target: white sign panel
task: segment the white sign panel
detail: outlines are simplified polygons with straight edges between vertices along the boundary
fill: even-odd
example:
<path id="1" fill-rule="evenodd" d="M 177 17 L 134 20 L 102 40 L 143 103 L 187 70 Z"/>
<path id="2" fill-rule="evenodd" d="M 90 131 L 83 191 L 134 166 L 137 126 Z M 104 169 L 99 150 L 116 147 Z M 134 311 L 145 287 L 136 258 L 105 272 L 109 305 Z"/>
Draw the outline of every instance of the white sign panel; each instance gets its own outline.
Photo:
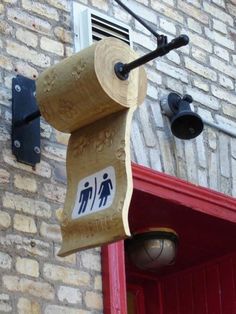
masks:
<path id="1" fill-rule="evenodd" d="M 76 219 L 80 217 L 94 213 L 105 209 L 111 206 L 113 202 L 116 190 L 116 180 L 114 167 L 110 166 L 83 179 L 79 182 L 78 187 L 76 199 L 74 208 L 72 212 L 72 219 Z"/>

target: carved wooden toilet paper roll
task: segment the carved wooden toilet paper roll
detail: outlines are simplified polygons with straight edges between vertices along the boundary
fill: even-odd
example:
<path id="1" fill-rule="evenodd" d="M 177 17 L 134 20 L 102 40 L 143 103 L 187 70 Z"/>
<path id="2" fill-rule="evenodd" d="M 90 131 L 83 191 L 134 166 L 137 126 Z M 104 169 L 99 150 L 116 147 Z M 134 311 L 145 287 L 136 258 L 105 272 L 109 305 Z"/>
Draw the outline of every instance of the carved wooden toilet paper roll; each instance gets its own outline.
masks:
<path id="1" fill-rule="evenodd" d="M 92 247 L 124 238 L 130 235 L 128 220 L 128 210 L 132 193 L 132 179 L 129 147 L 130 143 L 130 131 L 132 115 L 136 106 L 142 103 L 146 94 L 146 75 L 143 67 L 133 70 L 126 81 L 119 80 L 114 71 L 114 65 L 119 61 L 127 63 L 137 58 L 136 53 L 126 44 L 116 38 L 106 38 L 99 42 L 48 69 L 41 74 L 36 83 L 36 94 L 41 113 L 48 123 L 60 131 L 72 133 L 68 144 L 66 165 L 68 185 L 61 226 L 63 242 L 59 255 L 65 256 L 81 249 Z"/>

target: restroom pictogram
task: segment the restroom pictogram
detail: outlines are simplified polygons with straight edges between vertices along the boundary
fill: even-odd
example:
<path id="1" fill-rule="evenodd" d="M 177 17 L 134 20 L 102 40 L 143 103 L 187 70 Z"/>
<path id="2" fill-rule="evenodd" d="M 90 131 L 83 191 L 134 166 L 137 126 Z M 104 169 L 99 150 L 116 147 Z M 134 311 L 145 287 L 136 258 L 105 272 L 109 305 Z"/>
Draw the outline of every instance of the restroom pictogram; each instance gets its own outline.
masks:
<path id="1" fill-rule="evenodd" d="M 76 219 L 82 216 L 92 214 L 92 213 L 106 209 L 112 205 L 114 198 L 116 190 L 116 181 L 114 167 L 110 166 L 95 173 L 81 180 L 78 185 L 77 194 L 76 198 L 75 205 L 72 212 L 72 219 Z"/>

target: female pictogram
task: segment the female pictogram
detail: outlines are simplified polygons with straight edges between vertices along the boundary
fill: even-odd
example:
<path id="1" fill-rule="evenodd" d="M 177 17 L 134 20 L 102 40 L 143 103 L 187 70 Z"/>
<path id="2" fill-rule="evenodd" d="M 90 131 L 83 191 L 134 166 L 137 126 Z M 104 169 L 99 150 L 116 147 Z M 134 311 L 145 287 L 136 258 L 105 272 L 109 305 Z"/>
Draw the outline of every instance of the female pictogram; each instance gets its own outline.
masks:
<path id="1" fill-rule="evenodd" d="M 89 187 L 89 182 L 86 182 L 84 185 L 85 188 L 80 192 L 79 204 L 80 203 L 81 203 L 80 206 L 78 213 L 79 214 L 83 213 L 87 210 L 86 209 L 89 199 L 91 199 L 92 195 L 92 187 Z"/>
<path id="2" fill-rule="evenodd" d="M 100 194 L 99 199 L 100 199 L 99 208 L 102 206 L 105 206 L 107 201 L 108 196 L 111 195 L 111 191 L 113 188 L 112 181 L 108 178 L 108 174 L 106 172 L 103 176 L 103 180 L 100 186 L 98 194 L 99 196 Z"/>

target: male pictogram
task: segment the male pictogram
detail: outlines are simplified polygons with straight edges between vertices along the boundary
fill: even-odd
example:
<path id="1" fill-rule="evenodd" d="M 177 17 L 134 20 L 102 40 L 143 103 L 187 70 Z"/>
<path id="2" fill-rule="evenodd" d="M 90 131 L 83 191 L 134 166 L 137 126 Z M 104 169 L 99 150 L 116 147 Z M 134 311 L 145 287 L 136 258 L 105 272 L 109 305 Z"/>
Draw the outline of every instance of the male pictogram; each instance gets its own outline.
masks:
<path id="1" fill-rule="evenodd" d="M 108 196 L 111 195 L 111 191 L 113 188 L 112 182 L 109 178 L 108 180 L 108 175 L 106 172 L 103 176 L 103 180 L 100 186 L 98 194 L 99 196 L 100 194 L 99 199 L 100 199 L 99 208 L 102 206 L 105 206 L 107 201 Z"/>
<path id="2" fill-rule="evenodd" d="M 83 213 L 87 210 L 86 209 L 89 199 L 91 199 L 92 195 L 92 187 L 89 187 L 89 182 L 86 182 L 84 185 L 85 188 L 81 191 L 79 200 L 80 206 L 78 213 L 79 214 Z"/>

